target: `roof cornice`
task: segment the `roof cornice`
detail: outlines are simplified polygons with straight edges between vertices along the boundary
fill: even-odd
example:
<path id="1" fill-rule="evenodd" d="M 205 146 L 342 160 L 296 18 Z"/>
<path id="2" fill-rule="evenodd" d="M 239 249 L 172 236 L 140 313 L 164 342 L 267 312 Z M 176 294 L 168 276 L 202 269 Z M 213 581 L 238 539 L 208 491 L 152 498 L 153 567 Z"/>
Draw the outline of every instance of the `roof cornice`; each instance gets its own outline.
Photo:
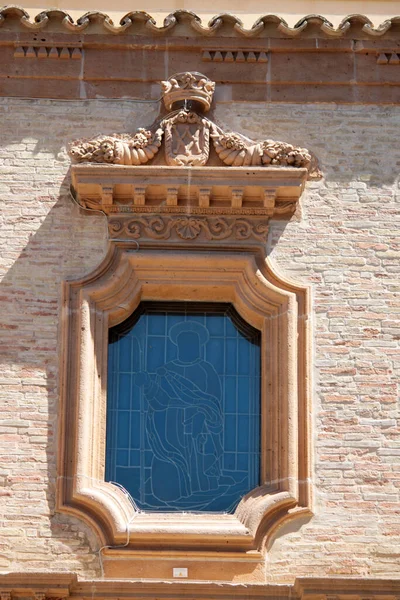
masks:
<path id="1" fill-rule="evenodd" d="M 134 11 L 127 13 L 116 25 L 106 13 L 95 11 L 87 12 L 75 21 L 67 12 L 57 9 L 48 9 L 39 13 L 33 18 L 21 6 L 9 5 L 0 8 L 0 30 L 25 31 L 38 31 L 95 34 L 109 33 L 119 35 L 178 37 L 182 35 L 202 36 L 207 37 L 219 36 L 237 38 L 307 38 L 311 37 L 332 38 L 355 38 L 359 39 L 400 38 L 400 16 L 395 16 L 375 26 L 368 17 L 358 14 L 349 15 L 343 19 L 337 28 L 323 16 L 312 14 L 305 16 L 291 28 L 284 19 L 274 15 L 265 15 L 257 19 L 250 29 L 245 28 L 242 21 L 236 16 L 226 13 L 215 16 L 207 24 L 202 22 L 201 18 L 193 12 L 184 10 L 176 10 L 165 18 L 162 25 L 158 26 L 154 18 L 144 11 Z"/>

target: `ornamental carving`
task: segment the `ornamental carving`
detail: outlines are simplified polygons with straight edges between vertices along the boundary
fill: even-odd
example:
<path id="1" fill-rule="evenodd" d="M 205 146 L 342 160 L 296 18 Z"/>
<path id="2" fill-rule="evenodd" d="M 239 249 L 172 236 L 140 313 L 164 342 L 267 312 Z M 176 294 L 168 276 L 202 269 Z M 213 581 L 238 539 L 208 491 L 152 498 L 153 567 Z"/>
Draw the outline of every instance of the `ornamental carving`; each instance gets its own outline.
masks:
<path id="1" fill-rule="evenodd" d="M 104 576 L 111 577 L 124 561 L 123 573 L 144 573 L 144 577 L 166 578 L 160 568 L 160 552 L 184 554 L 192 578 L 209 571 L 210 558 L 224 556 L 214 577 L 229 580 L 256 581 L 265 577 L 264 553 L 269 539 L 286 520 L 311 517 L 311 497 L 308 442 L 309 434 L 309 290 L 279 279 L 264 258 L 270 218 L 292 217 L 312 166 L 312 156 L 307 150 L 271 140 L 253 141 L 237 133 L 225 131 L 205 115 L 211 105 L 214 83 L 199 73 L 182 73 L 163 83 L 165 111 L 153 126 L 139 130 L 133 135 L 112 135 L 74 142 L 69 151 L 75 162 L 71 170 L 73 196 L 82 207 L 105 213 L 108 225 L 109 250 L 103 264 L 83 280 L 66 283 L 63 318 L 65 347 L 61 403 L 63 456 L 58 479 L 58 510 L 86 519 L 98 534 L 104 554 Z M 260 463 L 258 485 L 243 496 L 234 513 L 191 514 L 197 525 L 193 528 L 182 513 L 138 510 L 123 489 L 105 480 L 104 475 L 109 328 L 126 320 L 141 302 L 150 301 L 231 303 L 240 316 L 261 334 L 260 395 Z M 219 485 L 218 472 L 210 474 Z M 188 394 L 194 394 L 193 387 L 187 386 Z M 274 351 L 268 352 L 272 340 Z"/>
<path id="2" fill-rule="evenodd" d="M 134 135 L 120 134 L 78 140 L 72 143 L 69 149 L 70 156 L 76 162 L 106 163 L 120 165 L 141 165 L 153 160 L 161 147 L 164 137 L 165 163 L 172 166 L 205 166 L 210 158 L 210 138 L 220 164 L 231 166 L 281 166 L 307 169 L 312 176 L 318 174 L 317 166 L 311 154 L 307 149 L 294 146 L 285 142 L 270 140 L 252 141 L 239 133 L 223 131 L 217 124 L 202 115 L 210 109 L 215 87 L 215 83 L 199 73 L 178 73 L 162 83 L 163 97 L 165 106 L 170 112 L 147 129 L 140 128 Z"/>
<path id="3" fill-rule="evenodd" d="M 174 75 L 167 80 L 161 82 L 163 92 L 164 104 L 169 111 L 177 101 L 194 101 L 199 102 L 202 106 L 204 111 L 208 111 L 210 108 L 215 88 L 215 83 L 202 74 L 196 73 L 187 72 Z"/>
<path id="4" fill-rule="evenodd" d="M 165 120 L 164 128 L 165 132 L 165 157 L 167 165 L 176 166 L 202 166 L 207 163 L 209 156 L 210 130 L 209 122 L 194 112 L 185 110 L 180 110 L 177 114 L 170 118 Z"/>
<path id="5" fill-rule="evenodd" d="M 271 139 L 254 141 L 236 132 L 226 131 L 205 115 L 210 109 L 216 84 L 201 73 L 184 72 L 174 75 L 161 83 L 165 110 L 151 127 L 140 128 L 133 134 L 100 135 L 91 139 L 77 140 L 70 145 L 69 153 L 74 163 L 72 167 L 72 190 L 77 201 L 85 208 L 103 211 L 108 217 L 110 240 L 134 240 L 142 246 L 153 247 L 155 241 L 165 246 L 189 244 L 206 247 L 228 245 L 265 247 L 269 218 L 288 218 L 294 214 L 307 178 L 319 174 L 315 159 L 307 149 Z"/>
<path id="6" fill-rule="evenodd" d="M 215 241 L 231 239 L 241 241 L 252 239 L 265 242 L 268 231 L 268 220 L 248 219 L 233 217 L 229 218 L 225 217 L 164 216 L 137 216 L 133 218 L 122 217 L 110 219 L 109 224 L 110 239 L 118 238 L 122 235 L 137 240 L 149 239 L 154 240 L 167 240 L 174 237 L 181 240 L 192 241 L 203 236 L 206 240 Z"/>
<path id="7" fill-rule="evenodd" d="M 219 157 L 226 165 L 241 166 L 269 166 L 267 165 L 301 167 L 310 169 L 312 157 L 308 150 L 283 142 L 277 142 L 273 140 L 266 140 L 259 142 L 253 142 L 236 133 L 225 133 L 214 124 L 211 135 L 214 147 Z"/>
<path id="8" fill-rule="evenodd" d="M 137 165 L 144 164 L 154 157 L 161 145 L 162 137 L 163 133 L 162 129 L 158 129 L 154 132 L 141 128 L 132 136 L 115 134 L 112 136 L 99 136 L 90 140 L 80 140 L 71 145 L 69 151 L 70 156 L 77 162 L 87 162 L 117 164 L 128 165 Z"/>

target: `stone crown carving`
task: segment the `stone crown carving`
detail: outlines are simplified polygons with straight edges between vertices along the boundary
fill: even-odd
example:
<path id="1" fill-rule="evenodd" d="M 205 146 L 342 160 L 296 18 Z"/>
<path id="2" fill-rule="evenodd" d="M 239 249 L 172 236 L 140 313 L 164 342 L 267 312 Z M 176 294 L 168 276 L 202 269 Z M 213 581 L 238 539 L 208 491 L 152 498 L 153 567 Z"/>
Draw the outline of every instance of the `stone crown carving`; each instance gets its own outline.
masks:
<path id="1" fill-rule="evenodd" d="M 161 82 L 163 94 L 164 103 L 168 111 L 172 109 L 174 103 L 184 101 L 198 101 L 203 107 L 204 111 L 208 111 L 211 105 L 215 88 L 215 83 L 200 73 L 184 72 L 172 76 L 167 80 Z"/>
<path id="2" fill-rule="evenodd" d="M 169 111 L 177 103 L 184 102 L 184 106 L 168 114 L 148 129 L 141 128 L 134 134 L 115 134 L 108 136 L 99 136 L 89 140 L 83 139 L 73 142 L 68 150 L 72 159 L 77 162 L 107 163 L 123 165 L 143 165 L 154 159 L 164 141 L 165 163 L 171 166 L 205 166 L 210 160 L 210 141 L 217 156 L 220 164 L 237 167 L 260 166 L 278 166 L 300 168 L 305 168 L 312 174 L 317 174 L 317 169 L 310 152 L 306 148 L 297 147 L 285 142 L 270 140 L 252 141 L 239 133 L 225 132 L 215 123 L 192 109 L 193 101 L 204 112 L 209 110 L 216 84 L 201 73 L 178 73 L 162 83 L 164 103 Z M 162 160 L 157 158 L 159 165 Z"/>

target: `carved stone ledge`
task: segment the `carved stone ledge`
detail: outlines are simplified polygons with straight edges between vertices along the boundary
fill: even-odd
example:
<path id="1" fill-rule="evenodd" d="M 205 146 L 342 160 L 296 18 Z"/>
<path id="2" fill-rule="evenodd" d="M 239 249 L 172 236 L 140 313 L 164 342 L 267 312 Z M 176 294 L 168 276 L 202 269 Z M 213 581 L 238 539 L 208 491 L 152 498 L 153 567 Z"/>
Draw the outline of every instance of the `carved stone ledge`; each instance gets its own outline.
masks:
<path id="1" fill-rule="evenodd" d="M 189 597 L 195 599 L 224 599 L 228 597 L 234 600 L 277 600 L 328 600 L 334 596 L 342 600 L 363 600 L 367 598 L 373 600 L 396 600 L 400 592 L 400 578 L 388 578 L 384 579 L 361 577 L 298 577 L 293 584 L 256 583 L 250 582 L 243 583 L 217 582 L 204 582 L 185 580 L 158 581 L 131 579 L 124 580 L 111 578 L 78 581 L 76 574 L 52 572 L 44 573 L 37 572 L 0 574 L 0 587 L 12 590 L 16 598 L 30 598 L 33 591 L 39 584 L 52 592 L 64 588 L 64 594 L 53 598 L 70 597 L 76 600 L 83 600 L 87 598 L 98 600 L 117 597 L 124 600 L 132 600 L 139 597 L 156 598 L 163 600 L 184 600 Z"/>
<path id="2" fill-rule="evenodd" d="M 0 574 L 0 600 L 18 600 L 22 599 L 37 600 L 66 600 L 70 595 L 71 587 L 77 583 L 77 578 L 75 574 L 66 572 L 61 573 L 57 572 L 52 573 L 46 572 L 10 572 L 8 573 Z"/>
<path id="3" fill-rule="evenodd" d="M 76 198 L 83 207 L 103 211 L 109 218 L 110 237 L 115 238 L 163 240 L 176 239 L 181 241 L 206 240 L 222 241 L 227 239 L 265 241 L 269 218 L 288 218 L 294 213 L 308 174 L 306 169 L 282 167 L 271 168 L 255 167 L 250 168 L 196 167 L 136 166 L 83 164 L 72 166 L 72 186 Z"/>

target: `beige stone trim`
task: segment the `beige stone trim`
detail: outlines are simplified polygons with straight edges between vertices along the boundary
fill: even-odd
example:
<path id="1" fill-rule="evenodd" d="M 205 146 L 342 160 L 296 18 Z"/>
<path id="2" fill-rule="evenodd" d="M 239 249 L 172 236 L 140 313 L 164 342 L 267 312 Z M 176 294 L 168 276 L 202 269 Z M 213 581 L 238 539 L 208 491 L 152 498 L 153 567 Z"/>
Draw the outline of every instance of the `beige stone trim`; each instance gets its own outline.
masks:
<path id="1" fill-rule="evenodd" d="M 0 574 L 0 596 L 1 600 L 7 600 L 21 598 L 35 600 L 54 599 L 63 600 L 70 596 L 72 586 L 77 584 L 77 576 L 71 573 L 13 572 L 9 573 Z"/>
<path id="2" fill-rule="evenodd" d="M 163 600 L 173 600 L 189 598 L 234 598 L 238 600 L 246 600 L 250 598 L 259 598 L 275 600 L 329 600 L 333 595 L 340 600 L 362 600 L 366 598 L 380 600 L 394 600 L 400 593 L 400 579 L 357 578 L 341 577 L 297 578 L 294 584 L 241 584 L 181 581 L 155 582 L 132 580 L 108 580 L 100 579 L 81 581 L 72 573 L 40 573 L 36 572 L 26 573 L 15 572 L 0 575 L 0 589 L 14 598 L 32 598 L 36 590 L 43 590 L 47 598 L 70 598 L 76 600 L 92 599 L 99 600 L 116 597 L 128 600 L 139 597 L 156 598 Z"/>
<path id="3" fill-rule="evenodd" d="M 307 38 L 310 34 L 310 30 L 317 31 L 318 36 L 336 39 L 354 35 L 353 31 L 366 38 L 379 38 L 391 32 L 391 28 L 395 28 L 399 18 L 395 16 L 374 24 L 368 17 L 360 14 L 345 16 L 337 26 L 323 16 L 312 14 L 306 15 L 291 27 L 283 18 L 271 14 L 259 17 L 249 28 L 249 23 L 244 24 L 240 17 L 227 13 L 214 16 L 208 22 L 202 22 L 201 18 L 191 11 L 177 10 L 166 16 L 164 23 L 157 25 L 153 16 L 143 11 L 132 11 L 121 17 L 120 24 L 113 22 L 109 15 L 99 11 L 87 12 L 78 17 L 76 23 L 67 11 L 50 8 L 42 11 L 31 20 L 29 13 L 19 6 L 12 5 L 0 8 L 0 15 L 10 27 L 10 21 L 15 20 L 19 31 L 37 31 L 60 28 L 60 20 L 62 31 L 78 34 L 95 32 L 119 34 L 140 34 L 173 37 L 184 27 L 187 35 L 208 37 L 216 34 L 223 29 L 226 36 L 252 39 L 268 35 L 272 37 Z M 73 10 L 74 16 L 79 13 Z"/>
<path id="4" fill-rule="evenodd" d="M 184 214 L 217 216 L 222 215 L 233 215 L 247 217 L 263 217 L 286 218 L 295 212 L 307 178 L 307 169 L 287 167 L 234 167 L 214 166 L 192 167 L 105 165 L 89 164 L 75 164 L 71 166 L 72 185 L 78 201 L 86 208 L 101 210 L 111 216 L 121 214 L 137 213 L 150 214 Z M 240 195 L 241 201 L 238 206 L 237 199 Z"/>
<path id="5" fill-rule="evenodd" d="M 272 525 L 311 509 L 308 407 L 310 390 L 308 386 L 309 304 L 308 290 L 279 280 L 258 250 L 209 254 L 201 248 L 189 250 L 184 254 L 174 250 L 156 249 L 137 252 L 133 244 L 117 242 L 112 245 L 105 260 L 91 275 L 81 280 L 66 283 L 64 287 L 63 328 L 63 380 L 60 411 L 60 446 L 57 509 L 83 519 L 97 531 L 103 545 L 127 544 L 129 548 L 143 550 L 185 548 L 192 551 L 207 547 L 210 552 L 218 550 L 242 552 L 262 550 L 266 534 Z M 141 300 L 173 300 L 231 302 L 244 319 L 262 332 L 262 465 L 261 480 L 266 482 L 243 498 L 234 515 L 213 515 L 149 514 L 136 512 L 126 495 L 115 485 L 104 482 L 106 395 L 108 328 L 125 320 L 135 309 Z"/>

